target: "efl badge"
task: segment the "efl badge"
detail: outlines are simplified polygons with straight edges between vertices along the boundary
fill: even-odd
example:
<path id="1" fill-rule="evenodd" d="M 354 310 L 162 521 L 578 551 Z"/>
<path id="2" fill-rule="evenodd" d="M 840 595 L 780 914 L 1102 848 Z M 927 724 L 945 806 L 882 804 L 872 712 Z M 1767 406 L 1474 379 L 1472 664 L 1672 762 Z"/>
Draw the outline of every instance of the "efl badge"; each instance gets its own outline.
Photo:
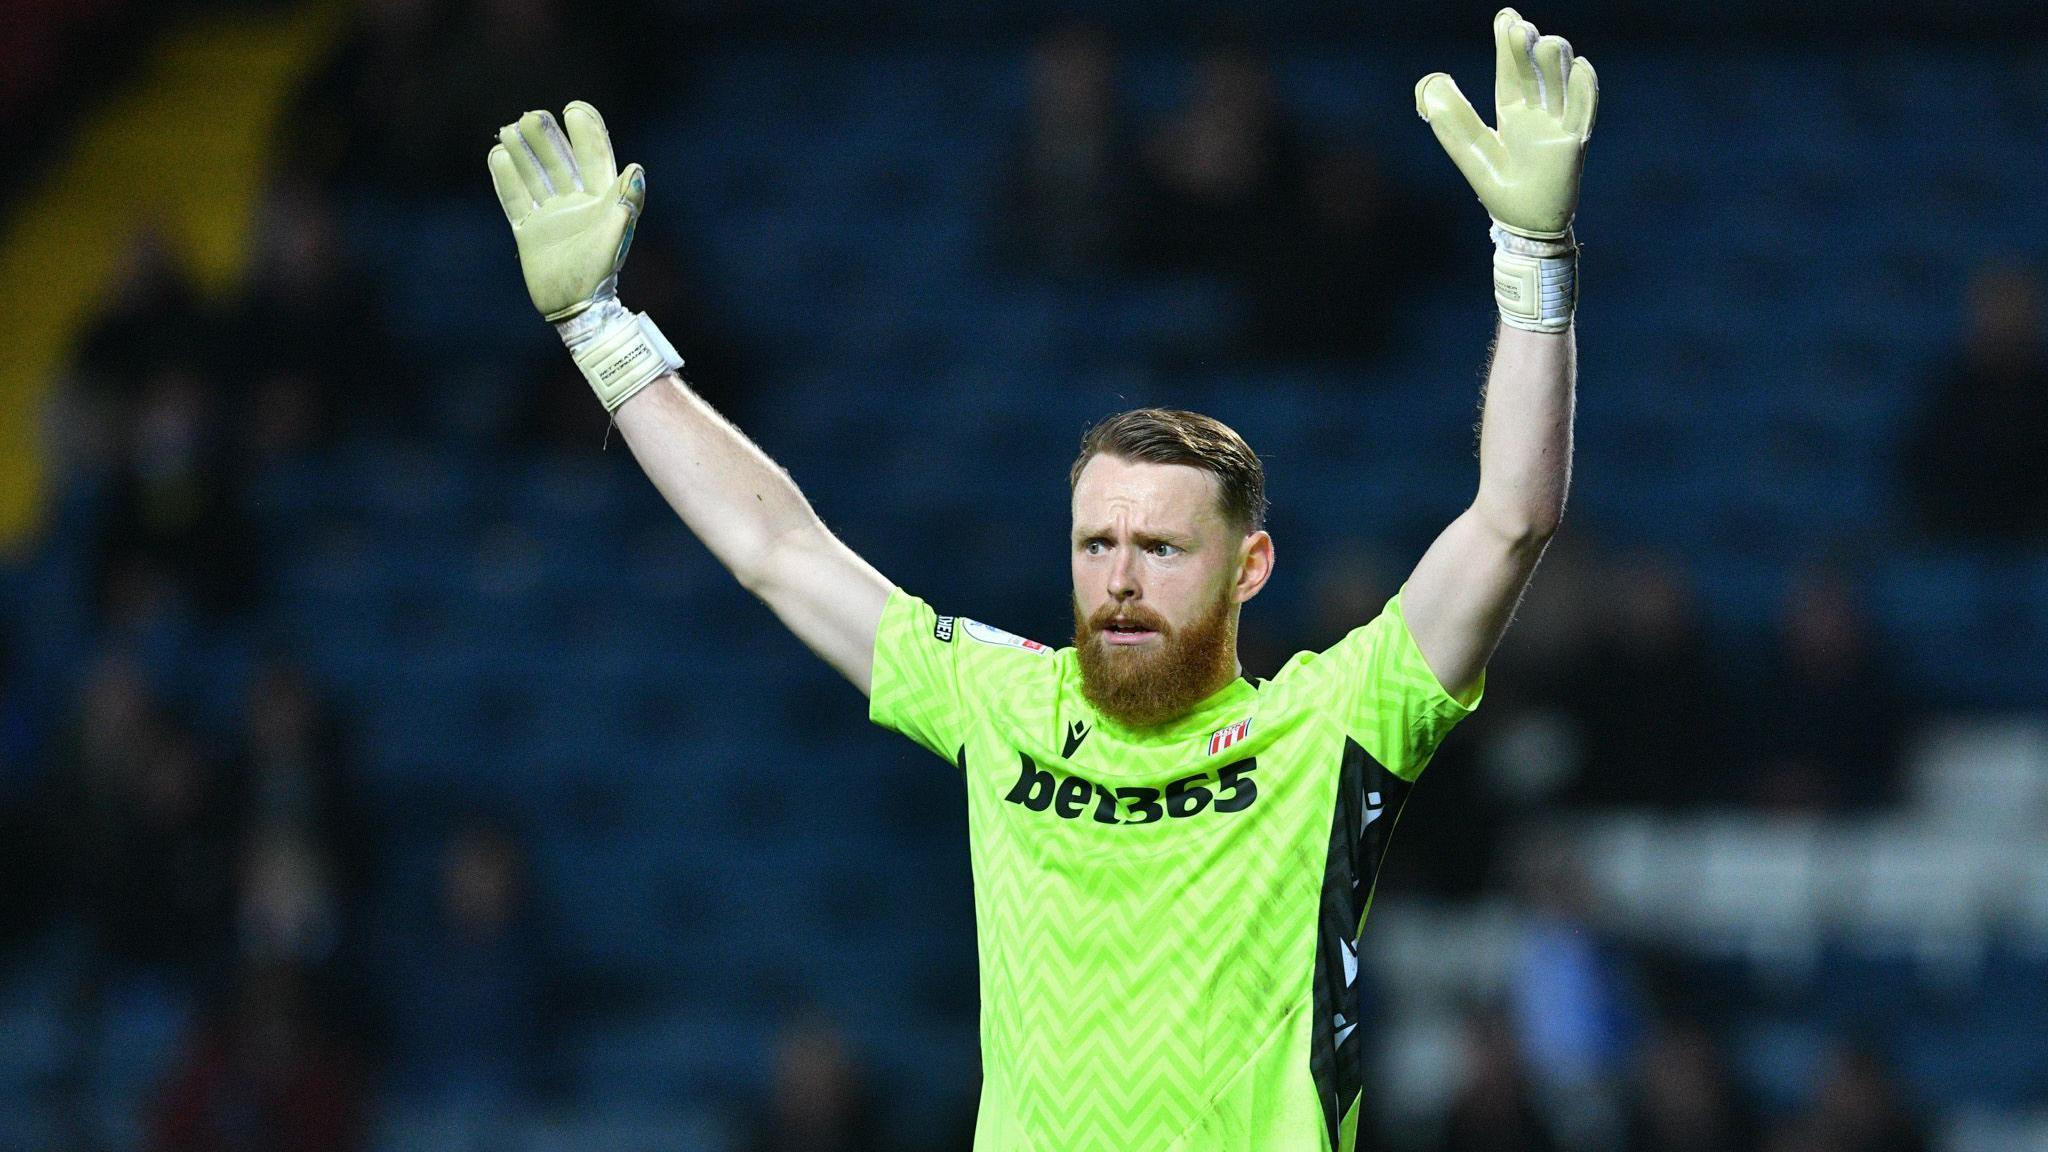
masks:
<path id="1" fill-rule="evenodd" d="M 1250 720 L 1246 719 L 1221 729 L 1209 736 L 1207 750 L 1209 755 L 1215 755 L 1248 739 Z"/>
<path id="2" fill-rule="evenodd" d="M 974 620 L 963 618 L 960 622 L 969 637 L 986 644 L 1013 647 L 1040 654 L 1049 653 L 1050 649 L 1045 645 Z"/>

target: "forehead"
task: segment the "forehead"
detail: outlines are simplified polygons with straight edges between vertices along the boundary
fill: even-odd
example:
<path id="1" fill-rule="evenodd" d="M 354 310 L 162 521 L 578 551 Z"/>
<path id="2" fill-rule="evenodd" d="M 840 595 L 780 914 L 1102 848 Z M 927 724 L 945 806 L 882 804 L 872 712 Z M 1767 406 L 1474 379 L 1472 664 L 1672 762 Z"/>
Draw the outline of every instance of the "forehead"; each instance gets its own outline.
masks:
<path id="1" fill-rule="evenodd" d="M 1211 473 L 1193 466 L 1136 461 L 1100 454 L 1090 460 L 1076 480 L 1072 498 L 1072 514 L 1076 530 L 1124 527 L 1137 530 L 1186 532 L 1223 527 L 1219 480 Z"/>

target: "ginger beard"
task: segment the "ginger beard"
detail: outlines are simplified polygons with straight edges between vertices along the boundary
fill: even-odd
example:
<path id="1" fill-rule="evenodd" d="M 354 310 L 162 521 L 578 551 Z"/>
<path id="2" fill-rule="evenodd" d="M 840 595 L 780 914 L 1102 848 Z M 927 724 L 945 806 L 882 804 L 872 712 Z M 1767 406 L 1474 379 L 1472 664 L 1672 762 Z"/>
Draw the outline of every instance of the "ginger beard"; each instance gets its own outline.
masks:
<path id="1" fill-rule="evenodd" d="M 1110 602 L 1098 609 L 1092 618 L 1084 618 L 1078 598 L 1074 599 L 1075 647 L 1082 674 L 1082 693 L 1098 712 L 1130 728 L 1150 728 L 1178 718 L 1234 678 L 1237 672 L 1234 600 L 1228 586 L 1184 628 L 1174 629 L 1157 614 L 1139 604 Z M 1102 635 L 1115 620 L 1157 633 L 1157 643 L 1140 646 L 1111 645 Z"/>

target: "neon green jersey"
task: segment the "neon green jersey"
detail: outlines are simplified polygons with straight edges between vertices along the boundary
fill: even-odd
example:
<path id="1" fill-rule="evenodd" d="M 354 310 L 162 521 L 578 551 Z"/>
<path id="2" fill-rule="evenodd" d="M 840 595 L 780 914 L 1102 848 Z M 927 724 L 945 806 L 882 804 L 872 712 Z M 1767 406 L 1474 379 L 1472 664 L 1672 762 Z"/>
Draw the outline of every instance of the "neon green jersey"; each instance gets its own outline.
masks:
<path id="1" fill-rule="evenodd" d="M 1479 686 L 1461 703 L 1436 681 L 1407 630 L 1397 595 L 1378 618 L 1321 654 L 1299 654 L 1270 682 L 1235 681 L 1168 726 L 1136 732 L 1098 715 L 1083 697 L 1077 656 L 933 609 L 898 589 L 889 600 L 877 636 L 870 717 L 957 764 L 966 776 L 979 951 L 984 1075 L 975 1152 L 1303 1152 L 1352 1148 L 1363 1075 L 1356 951 L 1379 862 L 1405 796 L 1444 735 L 1478 703 Z"/>

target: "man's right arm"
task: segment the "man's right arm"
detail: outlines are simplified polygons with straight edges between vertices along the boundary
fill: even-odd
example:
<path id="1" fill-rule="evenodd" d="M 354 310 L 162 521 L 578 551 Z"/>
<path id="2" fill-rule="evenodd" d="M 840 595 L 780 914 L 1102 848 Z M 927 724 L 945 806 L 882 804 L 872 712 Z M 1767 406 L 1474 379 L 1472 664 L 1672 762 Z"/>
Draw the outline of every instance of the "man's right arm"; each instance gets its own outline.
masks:
<path id="1" fill-rule="evenodd" d="M 594 391 L 622 430 L 637 460 L 678 515 L 724 565 L 807 645 L 864 692 L 871 694 L 874 646 L 891 584 L 828 531 L 784 471 L 686 386 L 676 372 L 682 361 L 649 318 L 629 312 L 616 298 L 617 274 L 626 257 L 645 196 L 644 174 L 637 164 L 618 172 L 607 130 L 594 107 L 574 101 L 559 125 L 550 113 L 530 112 L 503 128 L 488 158 L 493 183 L 514 235 L 529 292 L 538 311 L 555 326 Z"/>
<path id="2" fill-rule="evenodd" d="M 676 513 L 722 564 L 805 644 L 866 694 L 870 692 L 876 635 L 892 584 L 828 530 L 787 473 L 671 372 L 660 377 L 619 407 L 614 416 L 640 465 Z"/>

